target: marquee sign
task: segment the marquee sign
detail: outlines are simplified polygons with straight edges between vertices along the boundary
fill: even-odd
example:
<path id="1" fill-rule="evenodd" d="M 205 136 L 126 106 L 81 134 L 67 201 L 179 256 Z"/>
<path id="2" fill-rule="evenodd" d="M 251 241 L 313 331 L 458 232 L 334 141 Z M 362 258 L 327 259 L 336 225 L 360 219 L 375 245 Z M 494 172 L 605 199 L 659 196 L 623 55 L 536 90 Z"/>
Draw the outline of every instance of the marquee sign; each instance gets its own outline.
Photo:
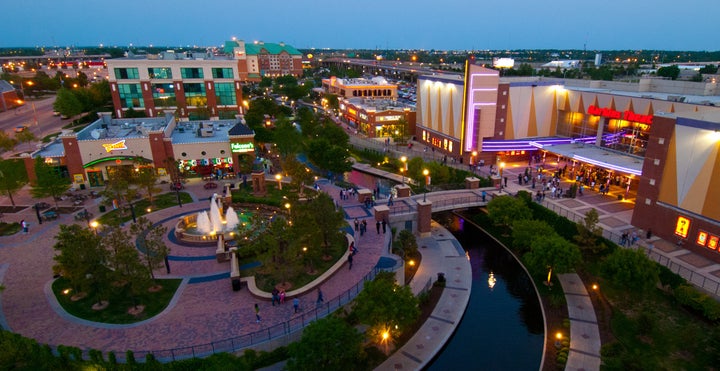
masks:
<path id="1" fill-rule="evenodd" d="M 627 110 L 623 112 L 610 109 L 611 108 L 601 108 L 593 105 L 589 105 L 587 113 L 590 115 L 604 117 L 612 119 L 620 119 L 633 122 L 636 122 L 649 125 L 652 124 L 653 115 L 643 115 L 637 114 L 631 111 Z"/>
<path id="2" fill-rule="evenodd" d="M 120 140 L 120 141 L 110 144 L 104 144 L 102 145 L 108 153 L 113 151 L 120 150 L 126 150 L 127 148 L 126 143 L 125 145 L 125 140 Z"/>
<path id="3" fill-rule="evenodd" d="M 236 153 L 240 153 L 253 152 L 254 150 L 254 146 L 252 142 L 248 142 L 250 143 L 232 143 L 230 144 L 231 150 L 231 152 Z"/>

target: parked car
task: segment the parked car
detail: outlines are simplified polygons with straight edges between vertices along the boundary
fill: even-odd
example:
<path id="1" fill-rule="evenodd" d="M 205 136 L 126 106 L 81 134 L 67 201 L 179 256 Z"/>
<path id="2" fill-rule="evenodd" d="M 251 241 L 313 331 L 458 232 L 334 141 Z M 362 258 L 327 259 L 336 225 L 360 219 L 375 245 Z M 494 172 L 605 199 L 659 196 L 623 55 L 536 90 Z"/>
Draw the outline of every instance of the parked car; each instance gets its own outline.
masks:
<path id="1" fill-rule="evenodd" d="M 208 182 L 204 184 L 204 189 L 214 189 L 218 187 L 218 184 L 214 182 Z"/>
<path id="2" fill-rule="evenodd" d="M 28 126 L 24 125 L 20 125 L 22 126 L 16 126 L 14 129 L 15 132 L 18 133 L 22 132 L 28 129 Z"/>

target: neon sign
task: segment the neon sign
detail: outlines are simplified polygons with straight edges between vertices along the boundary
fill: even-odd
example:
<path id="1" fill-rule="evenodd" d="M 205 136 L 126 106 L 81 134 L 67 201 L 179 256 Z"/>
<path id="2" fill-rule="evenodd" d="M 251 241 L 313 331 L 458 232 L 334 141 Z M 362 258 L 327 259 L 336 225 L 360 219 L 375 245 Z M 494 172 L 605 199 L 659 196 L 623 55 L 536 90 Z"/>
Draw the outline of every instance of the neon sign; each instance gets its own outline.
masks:
<path id="1" fill-rule="evenodd" d="M 252 142 L 248 142 L 250 143 L 232 143 L 230 144 L 231 148 L 231 152 L 236 153 L 243 153 L 250 152 L 254 151 L 254 146 Z"/>
<path id="2" fill-rule="evenodd" d="M 677 219 L 675 230 L 674 234 L 683 238 L 686 238 L 688 234 L 690 224 L 690 220 L 687 218 L 680 216 Z"/>
<path id="3" fill-rule="evenodd" d="M 612 119 L 620 119 L 628 121 L 641 123 L 651 125 L 653 119 L 653 115 L 643 115 L 637 114 L 631 111 L 627 110 L 623 112 L 618 111 L 607 108 L 602 108 L 592 105 L 588 107 L 587 113 L 590 115 L 604 117 Z"/>
<path id="4" fill-rule="evenodd" d="M 102 144 L 102 145 L 108 153 L 113 151 L 120 150 L 126 150 L 127 148 L 126 143 L 125 145 L 125 140 L 120 140 L 120 141 L 110 144 Z"/>

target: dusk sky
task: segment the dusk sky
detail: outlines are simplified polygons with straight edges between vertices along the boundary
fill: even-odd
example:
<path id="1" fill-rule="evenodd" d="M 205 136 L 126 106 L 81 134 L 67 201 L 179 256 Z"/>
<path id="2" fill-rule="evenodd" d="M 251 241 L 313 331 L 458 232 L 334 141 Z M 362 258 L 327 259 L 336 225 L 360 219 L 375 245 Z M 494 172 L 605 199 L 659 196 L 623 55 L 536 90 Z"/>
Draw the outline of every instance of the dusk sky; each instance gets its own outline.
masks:
<path id="1" fill-rule="evenodd" d="M 147 46 L 219 45 L 233 37 L 247 41 L 286 42 L 298 48 L 431 49 L 582 49 L 586 46 L 588 50 L 637 49 L 685 50 L 718 50 L 720 0 L 698 0 L 674 1 L 666 0 L 644 1 L 611 0 L 597 1 L 569 0 L 538 1 L 530 0 L 500 1 L 444 0 L 376 0 L 354 1 L 330 0 L 281 1 L 195 0 L 126 0 L 115 2 L 43 0 L 4 1 L 2 9 L 4 29 L 0 47 L 71 46 Z"/>

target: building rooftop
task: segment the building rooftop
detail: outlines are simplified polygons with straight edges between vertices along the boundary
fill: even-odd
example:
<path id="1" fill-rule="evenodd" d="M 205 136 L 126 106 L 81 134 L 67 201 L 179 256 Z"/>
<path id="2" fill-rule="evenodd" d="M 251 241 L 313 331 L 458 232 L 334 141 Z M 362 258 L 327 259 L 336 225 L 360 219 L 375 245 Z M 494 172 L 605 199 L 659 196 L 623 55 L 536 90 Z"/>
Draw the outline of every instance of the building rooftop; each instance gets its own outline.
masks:
<path id="1" fill-rule="evenodd" d="M 0 93 L 15 91 L 15 88 L 8 82 L 4 80 L 0 80 Z"/>
<path id="2" fill-rule="evenodd" d="M 336 81 L 336 85 L 347 86 L 365 86 L 388 85 L 396 85 L 392 84 L 382 77 L 375 77 L 371 79 L 361 78 L 349 78 L 345 79 L 337 78 Z"/>
<path id="3" fill-rule="evenodd" d="M 102 117 L 89 125 L 77 133 L 77 138 L 79 141 L 88 140 L 113 139 L 124 139 L 148 137 L 149 132 L 162 131 L 169 123 L 166 117 L 152 118 L 135 118 L 113 119 L 107 115 L 103 115 Z"/>
<path id="4" fill-rule="evenodd" d="M 351 98 L 344 100 L 356 107 L 367 110 L 372 111 L 400 110 L 409 109 L 414 110 L 415 107 L 395 100 L 383 99 L 373 99 L 361 98 Z"/>

